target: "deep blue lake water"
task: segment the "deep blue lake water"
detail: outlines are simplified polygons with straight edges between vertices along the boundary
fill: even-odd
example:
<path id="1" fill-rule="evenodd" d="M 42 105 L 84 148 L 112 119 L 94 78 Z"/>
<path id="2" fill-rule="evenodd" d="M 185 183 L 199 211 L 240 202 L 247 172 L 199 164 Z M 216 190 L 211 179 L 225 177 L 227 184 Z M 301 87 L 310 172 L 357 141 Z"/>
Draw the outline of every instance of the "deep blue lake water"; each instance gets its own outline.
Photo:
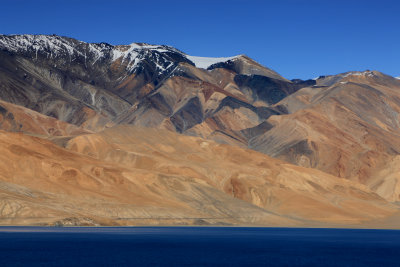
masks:
<path id="1" fill-rule="evenodd" d="M 58 228 L 36 227 L 0 227 L 0 266 L 128 266 L 247 266 L 251 265 L 258 266 L 400 266 L 400 231 L 392 230 L 316 229 L 285 228 L 191 227 L 138 227 L 104 228 Z"/>

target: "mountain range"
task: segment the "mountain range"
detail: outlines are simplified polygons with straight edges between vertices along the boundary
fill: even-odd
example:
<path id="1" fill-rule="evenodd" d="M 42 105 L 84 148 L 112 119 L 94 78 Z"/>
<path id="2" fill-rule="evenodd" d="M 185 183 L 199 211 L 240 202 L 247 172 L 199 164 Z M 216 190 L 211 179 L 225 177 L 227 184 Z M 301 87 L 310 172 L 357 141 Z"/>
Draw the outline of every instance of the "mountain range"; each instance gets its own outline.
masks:
<path id="1" fill-rule="evenodd" d="M 221 58 L 210 58 L 191 56 L 171 46 L 134 43 L 127 45 L 112 45 L 105 43 L 89 43 L 55 35 L 0 35 L 0 224 L 35 225 L 240 225 L 398 228 L 400 191 L 400 79 L 375 71 L 354 71 L 307 80 L 289 80 L 245 55 Z"/>

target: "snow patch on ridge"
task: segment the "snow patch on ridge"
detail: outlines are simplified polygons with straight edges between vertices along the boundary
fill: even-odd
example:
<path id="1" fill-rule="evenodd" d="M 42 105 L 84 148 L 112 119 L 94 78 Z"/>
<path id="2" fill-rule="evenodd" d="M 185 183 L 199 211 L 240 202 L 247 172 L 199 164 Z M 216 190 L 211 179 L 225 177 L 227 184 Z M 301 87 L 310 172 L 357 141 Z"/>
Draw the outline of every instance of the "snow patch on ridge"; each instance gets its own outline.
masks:
<path id="1" fill-rule="evenodd" d="M 122 58 L 121 64 L 122 63 L 126 61 L 128 61 L 127 65 L 127 69 L 130 71 L 134 69 L 137 65 L 139 61 L 137 58 L 139 54 L 138 52 L 135 44 L 132 44 L 128 46 L 119 46 L 115 47 L 112 51 L 112 62 L 116 61 L 118 59 Z"/>
<path id="2" fill-rule="evenodd" d="M 127 71 L 131 71 L 137 67 L 141 60 L 140 58 L 141 52 L 147 50 L 152 52 L 164 53 L 169 52 L 175 52 L 182 53 L 177 50 L 171 47 L 164 46 L 158 45 L 154 45 L 135 43 L 129 44 L 131 45 L 126 45 L 114 46 L 112 53 L 112 62 L 117 61 L 115 60 L 121 59 L 121 63 L 127 63 Z M 154 62 L 156 66 L 161 72 L 164 71 L 173 65 L 173 62 L 170 62 L 169 66 L 165 68 L 159 64 L 160 59 L 158 54 L 156 53 L 155 57 L 158 59 Z"/>
<path id="3" fill-rule="evenodd" d="M 39 35 L 13 35 L 11 36 L 0 36 L 0 48 L 4 48 L 10 51 L 15 52 L 26 52 L 33 48 L 37 56 L 38 51 L 47 53 L 48 57 L 53 57 L 65 53 L 69 55 L 70 59 L 74 53 L 84 56 L 79 51 L 74 48 L 73 44 L 69 42 L 63 38 L 57 36 Z"/>
<path id="4" fill-rule="evenodd" d="M 217 63 L 221 63 L 226 62 L 230 60 L 232 60 L 238 57 L 239 56 L 227 57 L 214 58 L 212 57 L 206 57 L 188 56 L 187 54 L 186 58 L 193 62 L 197 68 L 201 68 L 206 69 L 213 65 Z"/>
<path id="5" fill-rule="evenodd" d="M 359 72 L 361 71 L 357 71 L 355 72 L 351 72 L 347 73 L 342 76 L 344 78 L 350 76 L 362 76 L 373 77 L 374 75 L 373 71 L 367 71 Z"/>
<path id="6" fill-rule="evenodd" d="M 123 61 L 129 58 L 133 61 L 137 56 L 141 50 L 148 50 L 155 51 L 159 53 L 171 52 L 171 50 L 174 52 L 179 52 L 172 47 L 168 47 L 159 45 L 154 45 L 133 43 L 129 45 L 124 45 L 114 46 L 113 51 L 112 61 L 114 61 L 122 57 Z"/>

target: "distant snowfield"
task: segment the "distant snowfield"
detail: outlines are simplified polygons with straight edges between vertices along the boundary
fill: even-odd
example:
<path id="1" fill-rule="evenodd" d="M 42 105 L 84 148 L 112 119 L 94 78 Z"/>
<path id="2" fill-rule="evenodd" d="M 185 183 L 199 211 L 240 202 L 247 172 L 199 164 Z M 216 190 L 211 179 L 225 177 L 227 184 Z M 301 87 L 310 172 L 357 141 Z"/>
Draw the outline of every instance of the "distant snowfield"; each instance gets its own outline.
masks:
<path id="1" fill-rule="evenodd" d="M 216 58 L 210 57 L 206 57 L 188 56 L 187 54 L 186 58 L 193 62 L 197 68 L 201 68 L 206 69 L 212 65 L 218 63 L 225 62 L 236 58 L 239 56 L 227 57 L 222 57 Z"/>
<path id="2" fill-rule="evenodd" d="M 353 76 L 366 76 L 370 77 L 374 76 L 374 75 L 373 71 L 353 71 L 355 72 L 351 72 L 345 73 L 346 74 L 342 75 L 343 79 L 344 77 Z"/>

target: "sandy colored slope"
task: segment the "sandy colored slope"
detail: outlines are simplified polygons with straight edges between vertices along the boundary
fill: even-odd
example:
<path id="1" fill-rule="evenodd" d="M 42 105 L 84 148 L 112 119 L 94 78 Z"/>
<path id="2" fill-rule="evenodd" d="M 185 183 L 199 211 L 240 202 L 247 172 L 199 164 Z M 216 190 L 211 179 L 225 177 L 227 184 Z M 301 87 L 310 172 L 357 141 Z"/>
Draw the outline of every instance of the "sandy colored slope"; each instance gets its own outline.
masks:
<path id="1" fill-rule="evenodd" d="M 185 176 L 165 175 L 149 169 L 128 168 L 98 160 L 63 149 L 45 140 L 21 134 L 0 132 L 0 195 L 0 224 L 53 224 L 58 221 L 77 221 L 76 224 L 95 223 L 108 225 L 165 224 L 186 224 L 221 223 L 235 224 L 254 223 L 278 225 L 293 225 L 297 223 L 293 220 L 276 215 L 228 195 L 208 185 L 204 181 Z"/>
<path id="2" fill-rule="evenodd" d="M 104 225 L 195 224 L 236 224 L 276 226 L 337 225 L 351 224 L 360 226 L 363 222 L 385 218 L 396 213 L 396 209 L 363 186 L 310 169 L 294 166 L 253 151 L 219 144 L 199 138 L 180 135 L 167 131 L 126 126 L 119 126 L 98 134 L 83 135 L 72 139 L 67 145 L 70 150 L 59 147 L 46 140 L 18 133 L 0 132 L 0 224 L 66 224 L 87 225 L 100 224 Z"/>
<path id="3" fill-rule="evenodd" d="M 118 126 L 107 130 L 101 133 L 80 136 L 71 140 L 67 145 L 71 150 L 133 170 L 148 171 L 161 177 L 173 177 L 181 182 L 176 183 L 176 189 L 185 184 L 181 181 L 189 180 L 209 186 L 234 198 L 243 200 L 261 208 L 287 217 L 318 222 L 339 223 L 352 223 L 356 224 L 376 218 L 381 218 L 392 214 L 396 209 L 364 186 L 314 170 L 291 165 L 254 151 L 216 143 L 195 137 L 182 136 L 168 131 L 128 126 Z"/>

